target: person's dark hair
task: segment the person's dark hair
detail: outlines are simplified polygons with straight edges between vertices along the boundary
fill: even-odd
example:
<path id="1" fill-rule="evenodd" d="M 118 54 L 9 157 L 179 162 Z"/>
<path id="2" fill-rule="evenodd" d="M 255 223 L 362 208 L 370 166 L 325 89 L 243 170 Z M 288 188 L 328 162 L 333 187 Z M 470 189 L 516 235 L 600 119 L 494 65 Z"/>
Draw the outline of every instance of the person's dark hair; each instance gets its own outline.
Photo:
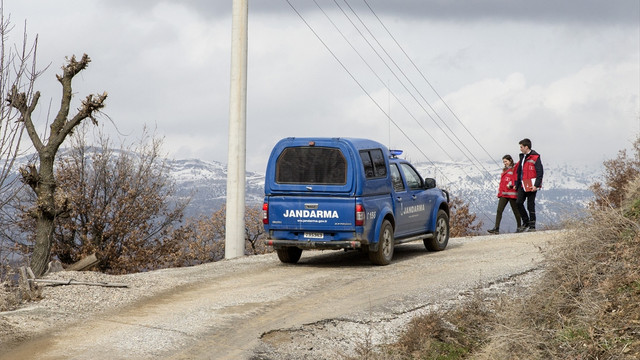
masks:
<path id="1" fill-rule="evenodd" d="M 512 157 L 510 156 L 512 155 L 507 154 L 502 157 L 503 161 L 504 159 L 508 160 L 511 164 L 512 167 L 514 165 L 514 161 Z"/>
<path id="2" fill-rule="evenodd" d="M 531 140 L 527 138 L 523 138 L 519 143 L 519 145 L 522 145 L 531 149 L 532 146 L 531 141 Z"/>

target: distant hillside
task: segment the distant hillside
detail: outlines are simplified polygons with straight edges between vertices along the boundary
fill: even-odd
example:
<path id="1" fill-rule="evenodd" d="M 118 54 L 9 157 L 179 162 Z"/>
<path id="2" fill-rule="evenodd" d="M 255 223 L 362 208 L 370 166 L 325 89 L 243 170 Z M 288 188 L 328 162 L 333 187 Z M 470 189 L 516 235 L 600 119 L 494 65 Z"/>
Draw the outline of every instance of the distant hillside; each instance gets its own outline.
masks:
<path id="1" fill-rule="evenodd" d="M 469 203 L 471 209 L 484 224 L 484 230 L 493 226 L 497 204 L 496 192 L 501 170 L 496 163 L 486 163 L 476 166 L 463 162 L 436 162 L 432 163 L 416 163 L 416 167 L 422 176 L 435 178 L 439 186 L 449 191 L 452 196 L 460 197 Z M 581 213 L 593 196 L 588 187 L 599 179 L 603 171 L 602 167 L 586 168 L 575 167 L 565 164 L 545 163 L 545 171 L 543 187 L 536 198 L 539 228 L 556 224 L 567 217 Z M 171 177 L 176 181 L 178 199 L 192 198 L 186 210 L 187 217 L 211 214 L 222 206 L 226 200 L 226 168 L 224 164 L 196 159 L 167 160 Z M 246 203 L 258 205 L 262 203 L 264 194 L 264 173 L 246 172 Z M 504 213 L 501 231 L 515 231 L 515 221 L 508 206 Z M 25 164 L 28 157 L 22 157 L 18 163 Z M 17 166 L 14 171 L 17 177 Z"/>
<path id="2" fill-rule="evenodd" d="M 471 210 L 476 213 L 487 229 L 493 226 L 497 204 L 497 186 L 501 171 L 494 163 L 486 163 L 479 166 L 481 171 L 467 163 L 439 162 L 433 164 L 421 163 L 415 165 L 423 177 L 434 177 L 442 188 L 447 189 L 453 195 L 469 202 Z M 536 199 L 539 228 L 556 224 L 564 218 L 581 213 L 593 196 L 588 187 L 600 178 L 601 168 L 577 168 L 564 164 L 559 166 L 545 164 L 545 174 L 543 186 Z M 185 197 L 193 194 L 191 203 L 188 209 L 188 214 L 202 214 L 213 211 L 224 203 L 226 196 L 226 168 L 223 164 L 192 159 L 170 161 L 173 177 L 178 185 L 180 196 Z M 248 172 L 246 190 L 247 203 L 260 204 L 263 198 L 264 174 Z M 503 215 L 503 222 L 501 226 L 503 231 L 515 231 L 515 221 L 508 208 Z"/>
<path id="3" fill-rule="evenodd" d="M 536 208 L 538 228 L 557 224 L 567 217 L 580 216 L 588 203 L 593 197 L 593 193 L 589 190 L 589 186 L 600 179 L 603 171 L 603 167 L 576 167 L 565 164 L 558 165 L 550 163 L 544 163 L 543 189 L 536 196 Z M 459 162 L 436 162 L 435 165 L 422 163 L 416 165 L 422 176 L 436 178 L 438 185 L 450 191 L 451 195 L 469 202 L 471 210 L 478 215 L 478 219 L 484 223 L 484 230 L 493 227 L 497 205 L 497 190 L 502 168 L 493 163 L 489 163 L 473 166 L 469 163 Z M 508 205 L 503 215 L 501 231 L 515 231 L 516 226 L 514 217 Z"/>
<path id="4" fill-rule="evenodd" d="M 196 159 L 188 159 L 186 160 L 168 160 L 168 164 L 170 168 L 171 175 L 176 182 L 177 192 L 177 196 L 181 199 L 191 198 L 191 201 L 185 212 L 186 217 L 203 215 L 207 215 L 219 209 L 226 202 L 226 183 L 227 169 L 225 165 L 217 162 L 209 162 Z M 264 193 L 264 175 L 247 171 L 246 176 L 246 202 L 249 204 L 262 204 Z"/>

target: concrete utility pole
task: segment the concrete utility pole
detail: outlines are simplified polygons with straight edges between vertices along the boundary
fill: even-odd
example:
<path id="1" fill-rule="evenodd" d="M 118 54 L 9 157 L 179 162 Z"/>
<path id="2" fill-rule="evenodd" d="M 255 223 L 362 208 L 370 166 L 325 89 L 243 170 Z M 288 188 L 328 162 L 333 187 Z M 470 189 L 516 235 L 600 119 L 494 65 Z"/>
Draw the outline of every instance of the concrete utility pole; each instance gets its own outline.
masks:
<path id="1" fill-rule="evenodd" d="M 248 24 L 248 0 L 233 0 L 232 13 L 231 75 L 230 96 L 230 109 L 228 147 L 226 224 L 225 245 L 225 258 L 228 259 L 243 256 L 245 239 L 245 194 L 246 172 L 246 108 L 247 74 Z"/>

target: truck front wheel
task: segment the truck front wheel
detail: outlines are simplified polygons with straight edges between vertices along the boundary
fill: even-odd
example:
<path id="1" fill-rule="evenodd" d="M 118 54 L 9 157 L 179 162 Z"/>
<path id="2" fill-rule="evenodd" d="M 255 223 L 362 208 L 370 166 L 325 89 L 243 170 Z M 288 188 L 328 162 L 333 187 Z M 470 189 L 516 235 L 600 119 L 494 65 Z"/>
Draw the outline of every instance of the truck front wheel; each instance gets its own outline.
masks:
<path id="1" fill-rule="evenodd" d="M 394 231 L 392 226 L 390 222 L 384 219 L 380 230 L 379 241 L 377 251 L 373 252 L 369 252 L 369 257 L 371 262 L 376 265 L 387 265 L 390 263 L 393 256 L 394 248 Z"/>
<path id="2" fill-rule="evenodd" d="M 295 247 L 287 247 L 281 248 L 276 250 L 279 260 L 284 263 L 289 263 L 294 264 L 298 262 L 300 258 L 302 253 L 302 249 Z"/>
<path id="3" fill-rule="evenodd" d="M 449 218 L 444 210 L 439 210 L 437 214 L 435 230 L 432 238 L 423 239 L 423 242 L 427 250 L 432 251 L 441 251 L 445 249 L 448 243 L 449 235 Z"/>

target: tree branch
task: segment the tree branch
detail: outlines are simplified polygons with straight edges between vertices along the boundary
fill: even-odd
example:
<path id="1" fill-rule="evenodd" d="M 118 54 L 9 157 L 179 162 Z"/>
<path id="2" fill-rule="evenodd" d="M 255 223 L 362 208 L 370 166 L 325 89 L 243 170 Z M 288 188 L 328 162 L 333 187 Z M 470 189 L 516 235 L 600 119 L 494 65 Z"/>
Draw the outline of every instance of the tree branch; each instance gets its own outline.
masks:
<path id="1" fill-rule="evenodd" d="M 17 86 L 13 85 L 11 91 L 6 100 L 9 105 L 19 111 L 21 115 L 17 122 L 24 122 L 28 134 L 34 146 L 39 153 L 43 147 L 43 145 L 32 122 L 31 115 L 35 109 L 39 100 L 40 92 L 35 92 L 31 100 L 31 104 L 27 104 L 27 95 L 23 92 L 18 92 Z"/>
<path id="2" fill-rule="evenodd" d="M 62 142 L 66 134 L 63 130 L 67 121 L 67 117 L 69 113 L 72 96 L 72 79 L 81 71 L 87 68 L 90 61 L 91 61 L 87 54 L 83 54 L 81 60 L 77 61 L 74 54 L 71 58 L 67 58 L 67 64 L 62 67 L 63 73 L 62 75 L 55 75 L 62 86 L 62 96 L 60 109 L 55 119 L 50 126 L 50 141 L 55 141 L 53 146 L 57 148 Z M 60 133 L 65 134 L 60 137 Z"/>
<path id="3" fill-rule="evenodd" d="M 63 142 L 67 134 L 71 133 L 71 131 L 85 119 L 90 118 L 95 126 L 97 124 L 97 120 L 95 116 L 95 113 L 100 111 L 105 105 L 105 101 L 107 97 L 107 92 L 102 92 L 104 93 L 98 96 L 91 94 L 87 96 L 78 109 L 78 113 L 71 119 L 65 123 L 53 141 L 58 146 Z"/>
<path id="4" fill-rule="evenodd" d="M 19 171 L 22 177 L 22 181 L 26 184 L 30 186 L 35 192 L 37 187 L 37 186 L 40 181 L 40 176 L 36 168 L 33 164 L 28 164 L 28 165 L 19 169 Z"/>

